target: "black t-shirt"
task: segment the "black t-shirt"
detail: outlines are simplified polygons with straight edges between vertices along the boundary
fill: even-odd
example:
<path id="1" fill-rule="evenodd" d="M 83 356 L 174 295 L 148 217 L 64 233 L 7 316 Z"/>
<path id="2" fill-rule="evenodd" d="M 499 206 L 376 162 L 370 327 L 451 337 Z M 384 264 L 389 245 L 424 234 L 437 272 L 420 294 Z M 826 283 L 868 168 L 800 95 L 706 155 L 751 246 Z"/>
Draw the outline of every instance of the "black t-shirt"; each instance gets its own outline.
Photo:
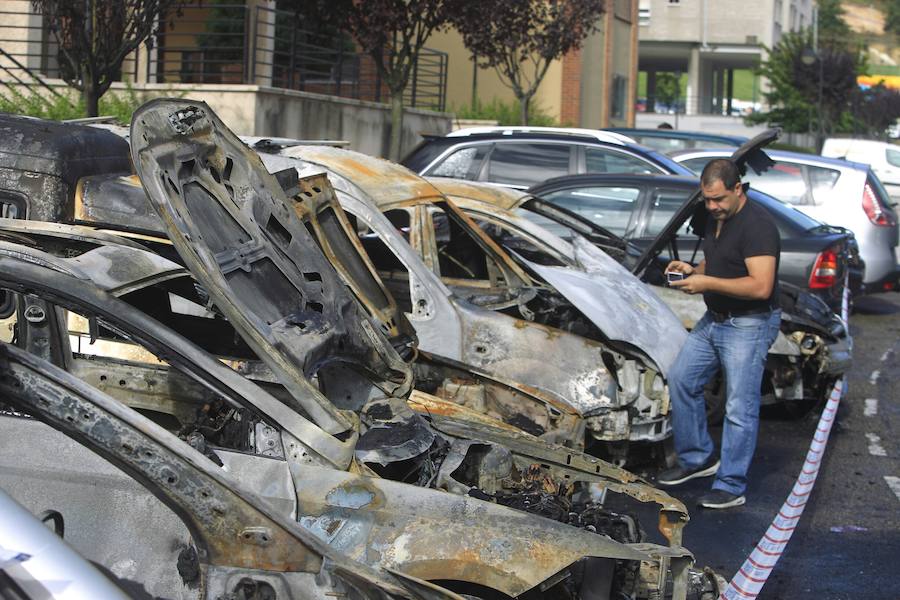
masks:
<path id="1" fill-rule="evenodd" d="M 716 239 L 716 222 L 710 215 L 707 220 L 706 230 L 702 248 L 704 253 L 706 275 L 728 279 L 744 277 L 749 275 L 744 259 L 756 256 L 776 256 L 776 274 L 780 260 L 780 238 L 777 227 L 768 211 L 748 198 L 743 208 L 731 218 L 723 222 L 720 234 Z M 777 306 L 778 288 L 776 275 L 776 281 L 770 297 L 766 300 L 746 300 L 716 293 L 704 293 L 704 299 L 709 309 L 720 313 L 735 312 L 733 313 L 760 311 Z"/>

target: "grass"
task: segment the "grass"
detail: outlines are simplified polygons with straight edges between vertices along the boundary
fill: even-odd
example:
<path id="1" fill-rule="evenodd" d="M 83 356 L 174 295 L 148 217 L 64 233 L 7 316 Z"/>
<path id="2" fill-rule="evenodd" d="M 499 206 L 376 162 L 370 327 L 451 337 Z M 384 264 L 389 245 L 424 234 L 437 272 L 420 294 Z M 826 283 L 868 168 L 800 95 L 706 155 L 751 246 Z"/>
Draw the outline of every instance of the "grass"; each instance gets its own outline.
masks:
<path id="1" fill-rule="evenodd" d="M 0 95 L 0 112 L 4 112 L 53 120 L 63 120 L 81 118 L 86 116 L 85 104 L 79 93 L 71 89 L 61 91 L 58 96 L 54 95 L 43 96 L 36 93 L 24 93 L 15 88 L 6 88 Z M 122 91 L 108 91 L 100 100 L 98 113 L 103 116 L 113 116 L 120 124 L 127 125 L 131 120 L 132 114 L 145 100 L 126 82 L 126 89 Z"/>
<path id="2" fill-rule="evenodd" d="M 736 69 L 734 72 L 734 82 L 733 95 L 734 99 L 749 101 L 753 101 L 755 92 L 755 100 L 758 101 L 762 98 L 757 81 L 755 85 L 756 78 L 752 71 L 748 69 Z M 647 72 L 641 71 L 638 75 L 638 90 L 637 97 L 646 98 L 647 94 Z M 687 92 L 687 84 L 688 78 L 687 73 L 681 73 L 680 82 L 681 97 L 684 98 Z"/>

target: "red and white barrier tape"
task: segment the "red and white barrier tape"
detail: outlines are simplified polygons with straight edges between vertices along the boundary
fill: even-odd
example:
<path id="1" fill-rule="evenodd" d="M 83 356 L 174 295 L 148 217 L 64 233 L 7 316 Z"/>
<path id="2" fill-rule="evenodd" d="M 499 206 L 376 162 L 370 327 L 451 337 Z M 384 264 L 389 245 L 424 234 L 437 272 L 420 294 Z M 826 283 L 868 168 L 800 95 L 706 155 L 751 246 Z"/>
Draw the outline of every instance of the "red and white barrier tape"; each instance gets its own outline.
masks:
<path id="1" fill-rule="evenodd" d="M 846 382 L 845 377 L 836 383 L 821 416 L 800 473 L 790 494 L 766 532 L 720 596 L 720 600 L 739 600 L 756 598 L 780 558 L 798 523 L 818 475 L 820 465 Z M 841 316 L 848 330 L 848 303 L 849 295 L 847 283 L 845 282 Z"/>

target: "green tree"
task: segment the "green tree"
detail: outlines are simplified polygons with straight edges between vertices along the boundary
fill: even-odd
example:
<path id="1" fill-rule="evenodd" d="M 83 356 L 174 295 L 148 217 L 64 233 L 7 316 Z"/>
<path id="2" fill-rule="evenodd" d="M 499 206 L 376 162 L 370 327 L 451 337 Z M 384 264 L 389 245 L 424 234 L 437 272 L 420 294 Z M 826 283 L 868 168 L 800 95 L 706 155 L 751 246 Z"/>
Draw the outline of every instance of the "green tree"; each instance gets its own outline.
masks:
<path id="1" fill-rule="evenodd" d="M 512 90 L 520 105 L 522 125 L 528 124 L 530 103 L 551 64 L 572 50 L 579 48 L 586 37 L 595 30 L 607 3 L 596 0 L 457 0 L 452 15 L 453 23 L 462 36 L 464 44 L 478 59 L 480 66 L 494 68 L 504 84 Z"/>
<path id="2" fill-rule="evenodd" d="M 142 43 L 151 41 L 167 11 L 181 6 L 185 0 L 31 0 L 35 11 L 41 13 L 46 25 L 58 44 L 62 76 L 69 85 L 81 92 L 88 116 L 97 116 L 100 98 L 119 77 L 124 59 Z"/>
<path id="3" fill-rule="evenodd" d="M 673 107 L 681 95 L 680 90 L 680 83 L 678 78 L 672 73 L 659 73 L 656 78 L 655 99 L 656 101 Z"/>
<path id="4" fill-rule="evenodd" d="M 748 123 L 777 123 L 790 132 L 816 131 L 826 135 L 839 131 L 852 130 L 853 118 L 851 110 L 854 96 L 858 89 L 856 79 L 866 68 L 863 52 L 846 48 L 843 43 L 824 43 L 820 37 L 818 53 L 813 53 L 811 31 L 805 30 L 784 35 L 759 68 L 758 73 L 769 80 L 770 89 L 764 95 L 770 110 L 749 115 L 746 119 Z"/>
<path id="5" fill-rule="evenodd" d="M 884 29 L 886 33 L 892 33 L 895 35 L 900 35 L 900 0 L 885 0 L 885 6 L 886 12 Z"/>
<path id="6" fill-rule="evenodd" d="M 851 30 L 843 17 L 845 13 L 842 6 L 842 0 L 818 0 L 818 21 L 819 39 L 827 44 L 842 43 L 849 43 L 851 36 Z"/>

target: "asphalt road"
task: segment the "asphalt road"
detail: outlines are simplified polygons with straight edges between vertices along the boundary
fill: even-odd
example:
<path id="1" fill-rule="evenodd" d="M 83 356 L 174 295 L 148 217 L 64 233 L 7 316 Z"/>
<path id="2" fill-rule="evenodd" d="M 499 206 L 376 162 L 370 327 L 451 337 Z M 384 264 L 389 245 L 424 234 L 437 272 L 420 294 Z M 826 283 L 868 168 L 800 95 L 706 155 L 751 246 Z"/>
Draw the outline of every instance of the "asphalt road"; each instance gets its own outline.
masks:
<path id="1" fill-rule="evenodd" d="M 853 366 L 813 492 L 790 542 L 759 596 L 763 600 L 788 599 L 900 599 L 900 435 L 900 319 L 900 294 L 893 293 L 858 299 L 850 323 L 855 342 Z M 821 407 L 799 421 L 768 415 L 762 420 L 757 450 L 751 470 L 746 506 L 716 511 L 696 507 L 697 498 L 706 492 L 711 479 L 696 480 L 668 490 L 691 508 L 691 520 L 685 529 L 684 545 L 695 553 L 698 566 L 710 566 L 729 580 L 755 546 L 789 494 L 802 465 L 821 412 Z"/>

